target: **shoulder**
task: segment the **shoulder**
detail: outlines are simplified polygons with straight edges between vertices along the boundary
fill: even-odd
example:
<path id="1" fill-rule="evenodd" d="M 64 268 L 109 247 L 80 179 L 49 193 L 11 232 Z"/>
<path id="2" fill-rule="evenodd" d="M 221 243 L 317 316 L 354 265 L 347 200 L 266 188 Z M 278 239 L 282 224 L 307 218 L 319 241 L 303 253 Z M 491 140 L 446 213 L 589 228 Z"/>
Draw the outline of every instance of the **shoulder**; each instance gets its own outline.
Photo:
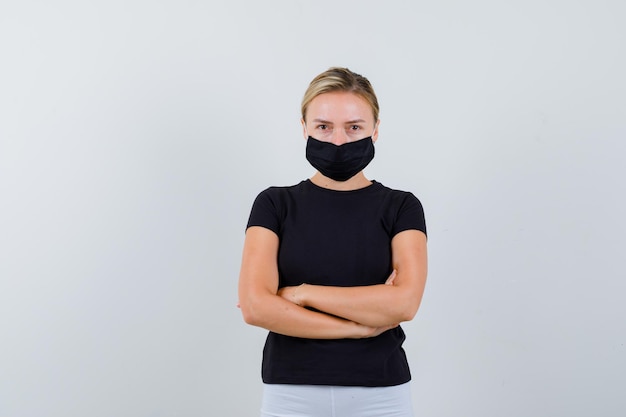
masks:
<path id="1" fill-rule="evenodd" d="M 265 209 L 270 209 L 277 212 L 284 212 L 287 206 L 291 205 L 293 201 L 297 201 L 299 198 L 298 196 L 302 195 L 307 187 L 307 181 L 301 181 L 300 183 L 289 186 L 272 186 L 265 189 L 258 194 L 253 203 L 253 210 L 263 207 Z"/>
<path id="2" fill-rule="evenodd" d="M 384 201 L 384 217 L 392 236 L 404 230 L 413 229 L 419 230 L 426 234 L 426 226 L 424 210 L 421 201 L 411 192 L 389 188 L 379 183 L 382 196 L 381 200 Z"/>
<path id="3" fill-rule="evenodd" d="M 382 184 L 383 183 L 376 182 L 379 191 L 384 197 L 388 199 L 393 203 L 400 205 L 407 204 L 422 207 L 421 201 L 412 192 L 391 188 Z"/>
<path id="4" fill-rule="evenodd" d="M 269 187 L 259 193 L 255 199 L 251 210 L 247 225 L 248 228 L 252 226 L 261 226 L 271 230 L 280 235 L 283 222 L 289 211 L 290 201 L 295 200 L 291 195 L 298 193 L 304 182 L 300 183 L 292 186 L 277 186 Z"/>
<path id="5" fill-rule="evenodd" d="M 257 200 L 262 199 L 276 200 L 280 200 L 288 196 L 292 195 L 296 195 L 300 193 L 305 189 L 306 181 L 302 181 L 299 183 L 294 185 L 286 186 L 271 186 L 261 191 L 257 196 Z"/>

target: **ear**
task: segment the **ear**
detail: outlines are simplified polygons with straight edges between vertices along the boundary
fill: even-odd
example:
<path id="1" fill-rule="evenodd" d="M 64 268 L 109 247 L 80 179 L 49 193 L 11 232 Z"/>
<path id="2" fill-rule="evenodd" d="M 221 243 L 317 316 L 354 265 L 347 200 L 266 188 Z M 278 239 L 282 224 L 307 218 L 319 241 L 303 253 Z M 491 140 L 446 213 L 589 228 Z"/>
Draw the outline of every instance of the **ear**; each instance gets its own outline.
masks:
<path id="1" fill-rule="evenodd" d="M 374 130 L 372 134 L 372 141 L 375 143 L 378 138 L 379 130 L 380 119 L 377 121 L 376 121 Z"/>
<path id="2" fill-rule="evenodd" d="M 308 138 L 307 130 L 306 125 L 306 123 L 304 119 L 301 119 L 301 123 L 303 130 L 303 136 L 306 141 Z"/>

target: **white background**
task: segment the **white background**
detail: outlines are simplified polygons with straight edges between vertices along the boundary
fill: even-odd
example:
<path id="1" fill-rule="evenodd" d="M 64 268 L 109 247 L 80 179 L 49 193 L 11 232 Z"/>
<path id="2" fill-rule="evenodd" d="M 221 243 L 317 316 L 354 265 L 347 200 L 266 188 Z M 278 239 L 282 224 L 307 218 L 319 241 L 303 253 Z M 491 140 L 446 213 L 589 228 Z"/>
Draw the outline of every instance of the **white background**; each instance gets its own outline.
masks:
<path id="1" fill-rule="evenodd" d="M 626 111 L 626 5 L 622 0 L 430 1 L 1 1 L 0 6 L 0 417 L 134 416 L 258 416 L 261 389 L 260 360 L 265 331 L 244 325 L 234 304 L 245 223 L 255 195 L 269 185 L 291 185 L 311 175 L 299 123 L 299 102 L 310 79 L 331 66 L 345 66 L 368 77 L 379 95 L 382 123 L 376 158 L 365 174 L 389 186 L 414 192 L 424 203 L 429 231 L 430 273 L 423 304 L 415 320 L 406 325 L 416 416 L 623 416 L 626 412 L 626 277 L 624 272 Z"/>

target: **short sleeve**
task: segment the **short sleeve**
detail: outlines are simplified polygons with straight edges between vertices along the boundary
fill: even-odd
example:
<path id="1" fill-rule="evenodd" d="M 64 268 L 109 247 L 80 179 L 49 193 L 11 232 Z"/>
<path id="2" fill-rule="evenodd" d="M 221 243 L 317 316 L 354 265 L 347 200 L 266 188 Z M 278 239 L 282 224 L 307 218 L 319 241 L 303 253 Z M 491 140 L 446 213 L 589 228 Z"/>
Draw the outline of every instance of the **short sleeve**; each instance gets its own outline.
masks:
<path id="1" fill-rule="evenodd" d="M 277 204 L 277 200 L 273 194 L 271 188 L 263 191 L 257 196 L 253 204 L 246 228 L 246 229 L 252 226 L 260 226 L 271 230 L 278 235 L 280 231 L 280 216 Z"/>
<path id="2" fill-rule="evenodd" d="M 418 198 L 411 193 L 404 193 L 404 198 L 400 204 L 396 218 L 391 231 L 393 236 L 403 231 L 413 229 L 421 231 L 425 234 L 427 234 L 424 211 L 421 203 Z"/>

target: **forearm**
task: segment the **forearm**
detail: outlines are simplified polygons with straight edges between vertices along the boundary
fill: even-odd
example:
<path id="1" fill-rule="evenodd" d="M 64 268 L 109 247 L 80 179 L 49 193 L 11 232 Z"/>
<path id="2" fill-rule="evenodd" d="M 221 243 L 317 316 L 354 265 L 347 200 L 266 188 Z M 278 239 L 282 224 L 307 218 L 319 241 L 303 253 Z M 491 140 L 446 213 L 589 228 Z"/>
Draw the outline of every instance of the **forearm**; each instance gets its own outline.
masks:
<path id="1" fill-rule="evenodd" d="M 422 298 L 426 281 L 427 271 L 426 238 L 425 233 L 415 230 L 407 230 L 397 234 L 392 240 L 393 272 L 384 284 L 368 286 L 345 287 L 306 285 L 299 287 L 292 293 L 291 301 L 300 305 L 309 306 L 321 311 L 369 326 L 377 326 L 393 324 L 411 320 L 417 312 Z"/>
<path id="2" fill-rule="evenodd" d="M 293 304 L 277 295 L 278 285 L 278 270 L 276 261 L 279 243 L 278 236 L 271 230 L 256 226 L 249 228 L 246 232 L 239 282 L 239 305 L 245 322 L 281 334 L 297 337 L 308 338 L 333 339 L 367 337 L 367 329 L 363 326 L 353 322 L 319 312 L 314 312 Z"/>
<path id="3" fill-rule="evenodd" d="M 315 312 L 294 304 L 276 295 L 269 293 L 250 298 L 240 303 L 244 319 L 249 324 L 264 328 L 273 332 L 294 337 L 317 339 L 361 338 L 373 336 L 376 330 L 357 323 L 320 312 Z"/>
<path id="4" fill-rule="evenodd" d="M 369 326 L 382 326 L 411 320 L 416 313 L 422 294 L 416 295 L 404 288 L 391 285 L 380 285 L 349 287 L 343 287 L 308 285 L 299 286 L 296 293 L 299 305 L 311 307 L 329 314 Z"/>

